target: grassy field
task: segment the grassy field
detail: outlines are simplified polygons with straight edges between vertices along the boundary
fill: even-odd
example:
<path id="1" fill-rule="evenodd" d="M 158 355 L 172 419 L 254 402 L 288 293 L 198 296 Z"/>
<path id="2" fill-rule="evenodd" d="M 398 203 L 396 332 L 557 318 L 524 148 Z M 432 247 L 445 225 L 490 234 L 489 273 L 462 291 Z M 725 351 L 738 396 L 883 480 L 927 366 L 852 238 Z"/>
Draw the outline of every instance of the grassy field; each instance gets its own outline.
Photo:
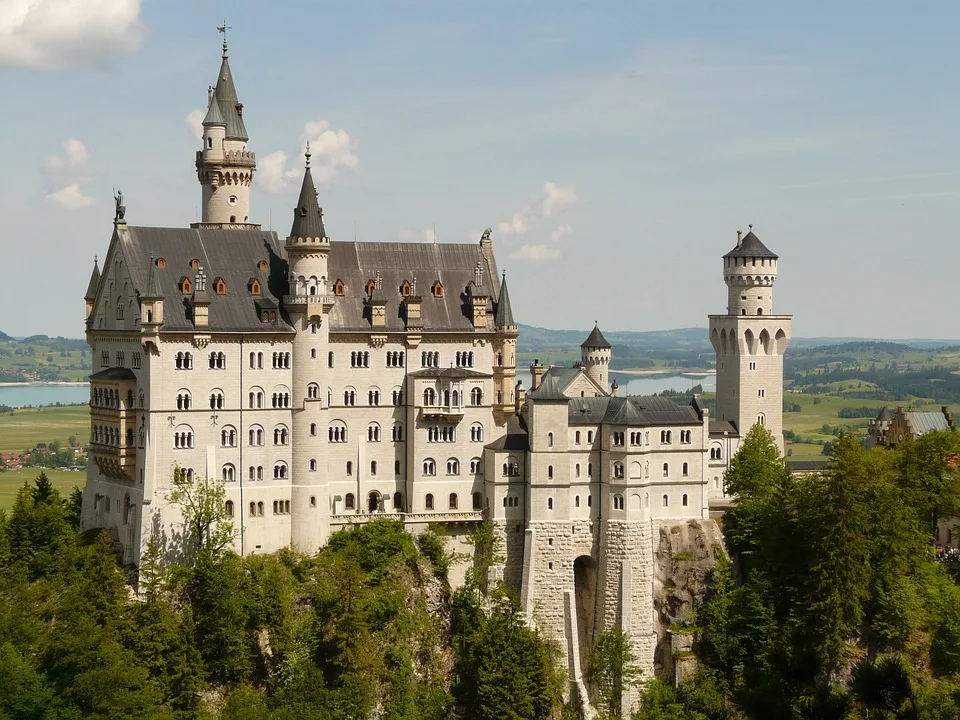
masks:
<path id="1" fill-rule="evenodd" d="M 37 409 L 18 409 L 13 412 L 0 415 L 0 452 L 9 452 L 22 451 L 35 447 L 38 442 L 48 442 L 58 441 L 66 447 L 69 436 L 75 435 L 80 444 L 86 444 L 89 434 L 89 408 L 84 405 L 62 407 L 48 406 Z"/>
<path id="2" fill-rule="evenodd" d="M 34 480 L 41 472 L 45 472 L 54 487 L 66 498 L 74 486 L 82 489 L 86 481 L 86 473 L 82 471 L 73 471 L 33 468 L 23 468 L 21 469 L 0 471 L 0 510 L 8 510 L 13 504 L 17 493 L 25 481 L 32 485 Z"/>

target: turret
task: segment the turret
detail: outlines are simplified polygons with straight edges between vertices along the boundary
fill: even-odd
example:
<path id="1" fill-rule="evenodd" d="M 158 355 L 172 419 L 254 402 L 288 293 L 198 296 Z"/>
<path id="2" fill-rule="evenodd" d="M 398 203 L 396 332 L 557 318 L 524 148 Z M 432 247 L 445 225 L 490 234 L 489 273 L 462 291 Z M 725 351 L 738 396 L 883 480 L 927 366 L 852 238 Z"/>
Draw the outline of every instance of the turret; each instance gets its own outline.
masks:
<path id="1" fill-rule="evenodd" d="M 90 323 L 101 275 L 98 265 L 97 259 L 95 256 L 95 262 L 87 288 L 85 295 L 86 313 L 86 320 Z"/>
<path id="2" fill-rule="evenodd" d="M 221 67 L 216 86 L 208 97 L 208 110 L 203 122 L 203 149 L 196 152 L 196 167 L 199 181 L 202 187 L 202 222 L 193 226 L 210 226 L 237 225 L 253 229 L 260 227 L 250 223 L 250 190 L 256 166 L 254 153 L 247 150 L 248 137 L 243 117 L 243 105 L 239 102 L 228 59 L 226 39 L 224 40 Z"/>
<path id="3" fill-rule="evenodd" d="M 728 287 L 728 315 L 773 315 L 772 293 L 777 274 L 777 264 L 778 256 L 767 248 L 753 232 L 751 224 L 745 237 L 738 231 L 737 244 L 735 248 L 723 256 L 724 280 Z"/>
<path id="4" fill-rule="evenodd" d="M 584 370 L 590 378 L 602 389 L 606 392 L 609 367 L 612 357 L 612 346 L 608 343 L 596 323 L 588 338 L 581 345 L 581 363 Z"/>
<path id="5" fill-rule="evenodd" d="M 494 366 L 495 398 L 495 409 L 499 415 L 498 420 L 504 421 L 516 411 L 516 346 L 519 330 L 514 318 L 506 278 L 505 270 L 501 280 L 494 316 L 496 331 L 494 346 L 495 362 Z M 485 231 L 481 244 L 482 251 L 491 252 L 489 236 Z M 479 264 L 476 272 L 481 279 Z"/>
<path id="6" fill-rule="evenodd" d="M 164 296 L 159 279 L 157 266 L 154 258 L 151 254 L 149 271 L 146 285 L 140 295 L 141 321 L 141 328 L 145 331 L 155 332 L 159 326 L 163 324 L 163 316 Z"/>
<path id="7" fill-rule="evenodd" d="M 305 169 L 299 198 L 296 206 L 290 233 L 285 244 L 289 260 L 291 273 L 290 290 L 291 296 L 298 298 L 313 298 L 317 300 L 327 294 L 327 268 L 330 240 L 325 231 L 323 220 L 323 212 L 319 205 L 310 165 L 311 154 L 308 143 L 305 155 Z"/>

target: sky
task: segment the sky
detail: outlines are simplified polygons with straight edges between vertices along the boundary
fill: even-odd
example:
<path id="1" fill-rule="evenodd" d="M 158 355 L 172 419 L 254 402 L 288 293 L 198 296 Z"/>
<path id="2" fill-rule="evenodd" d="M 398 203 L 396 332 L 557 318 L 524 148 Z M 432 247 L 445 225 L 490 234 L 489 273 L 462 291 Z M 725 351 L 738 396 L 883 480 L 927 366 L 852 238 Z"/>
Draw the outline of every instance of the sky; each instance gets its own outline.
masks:
<path id="1" fill-rule="evenodd" d="M 252 194 L 252 220 L 287 235 L 298 191 L 307 139 L 331 240 L 475 242 L 491 226 L 498 264 L 507 271 L 515 317 L 523 324 L 570 329 L 652 330 L 706 326 L 708 314 L 726 312 L 720 258 L 748 226 L 781 258 L 773 310 L 794 315 L 794 335 L 960 339 L 960 313 L 955 312 L 960 188 L 960 103 L 955 79 L 960 58 L 960 4 L 939 2 L 646 2 L 538 0 L 350 0 L 339 2 L 312 0 L 0 0 L 0 255 L 4 260 L 0 329 L 10 334 L 83 335 L 83 297 L 95 254 L 104 257 L 112 230 L 114 188 L 122 188 L 130 225 L 185 226 L 197 219 L 201 194 L 194 167 L 198 125 L 220 65 L 222 23 L 227 20 L 230 61 L 258 169 Z"/>

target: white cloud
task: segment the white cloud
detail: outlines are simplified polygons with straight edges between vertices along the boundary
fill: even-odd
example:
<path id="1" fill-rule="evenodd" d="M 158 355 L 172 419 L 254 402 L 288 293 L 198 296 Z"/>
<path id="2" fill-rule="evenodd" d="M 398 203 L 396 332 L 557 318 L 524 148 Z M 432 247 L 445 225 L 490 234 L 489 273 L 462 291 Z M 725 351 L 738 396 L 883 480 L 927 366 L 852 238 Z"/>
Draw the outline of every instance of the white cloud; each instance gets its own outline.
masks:
<path id="1" fill-rule="evenodd" d="M 310 143 L 312 173 L 315 183 L 322 185 L 329 184 L 339 177 L 343 170 L 355 170 L 359 165 L 359 157 L 353 152 L 358 143 L 343 129 L 334 130 L 326 120 L 306 122 L 300 136 L 301 152 L 306 150 L 306 142 Z M 276 193 L 282 192 L 302 176 L 302 165 L 298 162 L 294 169 L 287 169 L 288 155 L 283 151 L 276 151 L 261 158 L 258 164 L 257 178 L 259 183 L 267 192 Z"/>
<path id="2" fill-rule="evenodd" d="M 543 184 L 543 199 L 541 209 L 543 217 L 549 217 L 571 205 L 577 203 L 579 199 L 573 186 L 559 186 L 552 182 L 548 181 Z"/>
<path id="3" fill-rule="evenodd" d="M 509 220 L 499 222 L 496 227 L 498 234 L 507 236 L 514 235 L 523 235 L 533 230 L 546 219 L 562 211 L 579 201 L 575 188 L 571 186 L 561 186 L 547 180 L 543 185 L 541 193 L 533 198 L 526 207 L 513 213 Z M 553 233 L 560 233 L 555 237 L 551 236 L 551 240 L 556 241 L 573 230 L 568 224 L 558 228 Z"/>
<path id="4" fill-rule="evenodd" d="M 144 29 L 140 22 L 140 0 L 3 0 L 0 4 L 0 67 L 9 67 L 45 70 L 68 69 L 99 64 L 112 53 L 127 53 L 135 51 L 143 41 Z"/>
<path id="5" fill-rule="evenodd" d="M 47 200 L 58 204 L 62 207 L 68 210 L 76 210 L 88 207 L 96 203 L 94 198 L 84 194 L 78 182 L 75 182 L 45 196 Z"/>
<path id="6" fill-rule="evenodd" d="M 206 113 L 201 109 L 193 109 L 185 116 L 184 120 L 195 137 L 200 138 L 203 134 L 203 128 L 202 123 Z"/>
<path id="7" fill-rule="evenodd" d="M 537 262 L 542 262 L 552 260 L 560 257 L 560 251 L 555 248 L 551 248 L 544 244 L 525 244 L 512 254 L 511 257 Z"/>
<path id="8" fill-rule="evenodd" d="M 47 158 L 45 162 L 46 168 L 49 172 L 58 172 L 67 169 L 77 169 L 83 167 L 86 163 L 89 157 L 89 153 L 85 145 L 81 140 L 71 137 L 64 141 L 62 145 L 64 152 L 63 156 L 51 156 Z"/>
<path id="9" fill-rule="evenodd" d="M 436 235 L 433 228 L 415 229 L 417 228 L 409 228 L 400 231 L 397 236 L 397 239 L 402 242 L 423 242 L 432 243 L 436 242 Z"/>
<path id="10" fill-rule="evenodd" d="M 504 235 L 523 234 L 527 229 L 527 222 L 522 212 L 515 212 L 511 220 L 504 222 L 500 222 L 497 227 L 497 233 Z"/>
<path id="11" fill-rule="evenodd" d="M 564 237 L 571 234 L 573 230 L 571 224 L 567 223 L 555 228 L 551 233 L 550 240 L 555 243 L 560 241 Z"/>

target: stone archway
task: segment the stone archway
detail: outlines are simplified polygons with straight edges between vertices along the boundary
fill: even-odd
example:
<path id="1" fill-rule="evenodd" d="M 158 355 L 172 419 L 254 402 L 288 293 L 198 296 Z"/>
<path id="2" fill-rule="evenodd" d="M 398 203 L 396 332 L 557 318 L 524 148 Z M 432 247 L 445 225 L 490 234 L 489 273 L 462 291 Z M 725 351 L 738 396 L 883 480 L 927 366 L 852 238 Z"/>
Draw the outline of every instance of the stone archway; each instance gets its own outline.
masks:
<path id="1" fill-rule="evenodd" d="M 371 491 L 368 495 L 368 512 L 372 514 L 382 511 L 382 499 L 381 494 L 377 491 Z"/>
<path id="2" fill-rule="evenodd" d="M 578 633 L 578 642 L 580 653 L 580 667 L 584 669 L 592 647 L 595 626 L 597 591 L 598 563 L 594 558 L 588 555 L 583 555 L 575 558 L 574 565 L 575 597 Z"/>

